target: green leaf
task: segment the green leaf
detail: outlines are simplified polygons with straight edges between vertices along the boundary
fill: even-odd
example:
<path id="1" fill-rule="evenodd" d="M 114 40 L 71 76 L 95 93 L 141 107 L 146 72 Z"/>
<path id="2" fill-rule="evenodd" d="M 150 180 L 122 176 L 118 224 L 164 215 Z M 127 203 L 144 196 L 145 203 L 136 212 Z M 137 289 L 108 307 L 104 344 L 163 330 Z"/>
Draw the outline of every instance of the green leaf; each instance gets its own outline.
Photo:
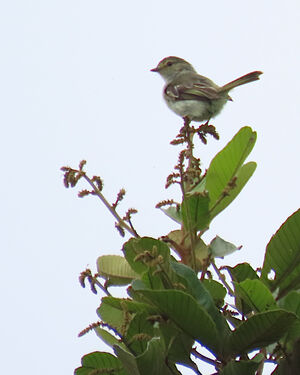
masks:
<path id="1" fill-rule="evenodd" d="M 267 246 L 261 277 L 267 284 L 271 285 L 272 291 L 279 289 L 278 299 L 286 294 L 291 290 L 295 290 L 300 288 L 300 209 L 287 219 L 272 238 Z M 268 279 L 268 274 L 272 269 L 275 273 L 275 279 L 272 281 Z"/>
<path id="2" fill-rule="evenodd" d="M 134 352 L 136 356 L 143 353 L 146 350 L 148 342 L 151 340 L 154 334 L 153 324 L 147 319 L 149 315 L 147 312 L 142 312 L 135 315 L 130 322 L 125 336 L 125 341 L 128 347 L 133 354 Z"/>
<path id="3" fill-rule="evenodd" d="M 279 305 L 284 309 L 291 312 L 295 313 L 297 315 L 297 319 L 291 327 L 285 338 L 285 344 L 289 347 L 293 346 L 296 340 L 297 341 L 300 337 L 300 291 L 291 291 L 288 295 L 279 301 Z"/>
<path id="4" fill-rule="evenodd" d="M 118 345 L 114 345 L 114 351 L 117 356 L 122 363 L 124 367 L 127 371 L 129 375 L 144 375 L 139 370 L 137 364 L 136 357 L 132 354 Z"/>
<path id="5" fill-rule="evenodd" d="M 219 307 L 221 307 L 223 305 L 224 301 L 224 299 L 227 293 L 226 289 L 223 285 L 218 282 L 214 280 L 209 279 L 205 279 L 201 281 L 204 286 L 208 291 L 212 297 L 214 301 L 215 304 Z"/>
<path id="6" fill-rule="evenodd" d="M 126 372 L 123 368 L 121 361 L 110 353 L 100 352 L 95 352 L 85 355 L 82 359 L 82 367 L 77 368 L 75 371 L 76 375 L 91 375 L 96 373 L 95 370 L 101 370 L 101 374 L 106 375 L 110 375 L 113 373 L 117 375 L 133 375 L 133 372 Z M 139 373 L 134 375 L 140 375 Z"/>
<path id="7" fill-rule="evenodd" d="M 137 357 L 137 361 L 140 374 L 147 375 L 156 375 L 160 374 L 169 375 L 177 374 L 180 375 L 180 374 L 173 365 L 172 371 L 167 365 L 166 362 L 166 355 L 164 346 L 160 337 L 153 337 L 148 343 L 147 348 L 144 353 Z"/>
<path id="8" fill-rule="evenodd" d="M 102 328 L 98 327 L 97 326 L 94 330 L 98 337 L 109 346 L 112 347 L 117 344 L 119 345 L 123 345 L 116 337 L 111 334 L 106 330 Z"/>
<path id="9" fill-rule="evenodd" d="M 291 312 L 295 313 L 298 317 L 300 320 L 300 292 L 299 290 L 297 291 L 291 291 L 286 297 L 279 301 L 279 305 L 284 309 Z"/>
<path id="10" fill-rule="evenodd" d="M 141 280 L 147 289 L 166 289 L 162 279 L 164 276 L 164 274 L 160 273 L 154 273 L 153 271 L 149 270 L 142 275 Z"/>
<path id="11" fill-rule="evenodd" d="M 240 282 L 241 282 L 247 279 L 258 279 L 258 276 L 254 269 L 247 263 L 241 263 L 234 266 L 236 267 L 231 267 L 227 266 L 226 268 L 230 274 L 233 281 Z"/>
<path id="12" fill-rule="evenodd" d="M 124 311 L 120 308 L 113 306 L 111 306 L 106 298 L 110 298 L 109 297 L 105 297 L 102 299 L 102 303 L 98 309 L 97 308 L 97 313 L 100 318 L 107 324 L 112 328 L 120 332 L 122 325 L 123 327 L 124 321 Z"/>
<path id="13" fill-rule="evenodd" d="M 159 334 L 158 332 L 157 336 L 163 336 L 164 342 L 167 349 L 167 356 L 169 361 L 187 366 L 195 370 L 195 363 L 191 360 L 190 355 L 194 341 L 190 336 L 181 331 L 172 321 L 168 320 L 168 321 L 163 320 L 159 321 L 158 328 Z"/>
<path id="14" fill-rule="evenodd" d="M 176 222 L 176 223 L 181 224 L 182 222 L 182 218 L 180 208 L 180 206 L 177 207 L 171 206 L 167 208 L 161 208 L 159 209 L 170 218 Z"/>
<path id="15" fill-rule="evenodd" d="M 110 281 L 110 285 L 126 285 L 130 283 L 132 279 L 139 278 L 139 274 L 133 271 L 133 270 L 128 263 L 124 257 L 116 255 L 104 255 L 97 258 L 97 268 L 99 275 Z"/>
<path id="16" fill-rule="evenodd" d="M 264 347 L 278 341 L 288 330 L 297 317 L 292 313 L 282 310 L 272 310 L 266 312 L 258 313 L 242 323 L 231 333 L 227 342 L 224 346 L 224 355 L 238 355 Z"/>
<path id="17" fill-rule="evenodd" d="M 223 339 L 225 334 L 229 334 L 230 330 L 226 320 L 215 305 L 214 301 L 212 297 L 204 285 L 197 277 L 196 273 L 189 267 L 185 265 L 180 263 L 172 262 L 171 265 L 172 269 L 185 280 L 188 286 L 188 289 L 191 294 L 197 301 L 209 314 L 215 323 L 218 330 Z"/>
<path id="18" fill-rule="evenodd" d="M 170 250 L 168 246 L 162 241 L 153 238 L 147 237 L 143 237 L 141 238 L 132 238 L 124 244 L 123 249 L 124 254 L 127 261 L 132 269 L 138 274 L 142 274 L 148 270 L 152 266 L 150 258 L 152 257 L 156 258 L 161 255 L 167 265 L 170 257 Z M 148 251 L 151 255 L 147 258 L 141 257 Z M 136 258 L 140 256 L 140 259 Z M 148 263 L 146 262 L 148 258 Z"/>
<path id="19" fill-rule="evenodd" d="M 227 266 L 226 268 L 230 274 L 232 280 L 238 282 L 238 283 L 243 281 L 247 279 L 258 279 L 258 276 L 251 266 L 247 263 L 241 263 L 233 267 L 231 267 Z M 241 298 L 239 296 L 236 292 L 235 295 L 235 302 L 236 306 L 240 312 L 244 315 L 246 315 L 252 311 L 252 308 Z"/>
<path id="20" fill-rule="evenodd" d="M 151 305 L 126 299 L 122 299 L 111 297 L 103 297 L 102 302 L 99 308 L 97 309 L 97 313 L 100 318 L 112 328 L 119 332 L 123 329 L 125 324 L 128 320 L 128 314 L 135 314 L 141 312 L 146 312 L 150 315 L 158 313 L 158 310 Z"/>
<path id="21" fill-rule="evenodd" d="M 138 313 L 146 311 L 150 314 L 157 314 L 157 309 L 152 306 L 145 303 L 134 301 L 127 299 L 117 298 L 110 296 L 102 298 L 102 303 L 97 310 L 97 312 L 100 318 L 111 326 L 119 329 L 123 324 L 124 312 L 128 312 L 132 314 Z"/>
<path id="22" fill-rule="evenodd" d="M 207 194 L 203 193 L 194 193 L 191 195 L 187 195 L 184 199 L 182 203 L 181 209 L 182 213 L 182 217 L 185 228 L 190 231 L 196 231 L 204 229 L 208 226 L 210 220 L 209 211 L 209 198 Z"/>
<path id="23" fill-rule="evenodd" d="M 206 176 L 203 176 L 200 182 L 201 183 L 198 183 L 193 189 L 192 187 L 191 193 L 196 193 L 194 192 L 201 193 L 205 192 L 206 178 Z"/>
<path id="24" fill-rule="evenodd" d="M 216 202 L 223 196 L 225 191 L 234 191 L 228 187 L 238 175 L 239 172 L 245 160 L 253 148 L 256 141 L 256 132 L 253 132 L 250 127 L 243 127 L 225 147 L 225 148 L 218 153 L 212 161 L 208 169 L 206 176 L 206 189 L 209 193 L 210 199 L 210 209 L 213 209 L 214 217 L 222 209 L 226 208 L 224 207 L 217 208 Z M 242 180 L 239 186 L 239 189 L 243 187 L 243 182 L 245 184 L 254 170 L 254 165 L 250 165 L 241 172 Z"/>
<path id="25" fill-rule="evenodd" d="M 170 375 L 180 375 L 180 374 L 174 365 L 170 364 L 166 365 L 165 351 L 162 343 L 160 337 L 154 337 L 148 342 L 147 347 L 143 354 L 135 357 L 130 353 L 126 351 L 117 345 L 113 348 L 118 357 L 122 362 L 124 367 L 130 375 L 155 375 L 159 374 Z"/>
<path id="26" fill-rule="evenodd" d="M 270 291 L 262 281 L 258 280 L 250 280 L 248 279 L 240 283 L 234 282 L 236 293 L 255 311 L 260 312 L 276 308 L 277 306 L 273 296 Z"/>
<path id="27" fill-rule="evenodd" d="M 223 258 L 223 257 L 232 253 L 240 249 L 240 248 L 229 242 L 224 240 L 221 237 L 217 236 L 210 242 L 209 248 L 210 252 L 213 257 L 218 257 Z"/>
<path id="28" fill-rule="evenodd" d="M 255 375 L 261 361 L 264 359 L 262 354 L 258 354 L 251 360 L 246 361 L 246 360 L 235 361 L 231 361 L 220 371 L 220 375 Z"/>
<path id="29" fill-rule="evenodd" d="M 222 199 L 214 208 L 210 213 L 211 219 L 215 217 L 216 216 L 228 206 L 231 204 L 231 203 L 239 194 L 253 174 L 256 169 L 257 165 L 255 162 L 249 162 L 245 164 L 244 164 L 236 174 L 236 180 L 232 189 L 230 189 L 229 194 Z"/>
<path id="30" fill-rule="evenodd" d="M 185 332 L 213 352 L 218 352 L 219 346 L 218 332 L 215 324 L 213 320 L 202 306 L 190 295 L 178 290 L 163 290 L 159 291 L 145 290 L 139 290 L 139 292 L 148 299 L 148 302 L 154 304 L 159 310 L 163 314 L 167 316 L 179 327 Z"/>

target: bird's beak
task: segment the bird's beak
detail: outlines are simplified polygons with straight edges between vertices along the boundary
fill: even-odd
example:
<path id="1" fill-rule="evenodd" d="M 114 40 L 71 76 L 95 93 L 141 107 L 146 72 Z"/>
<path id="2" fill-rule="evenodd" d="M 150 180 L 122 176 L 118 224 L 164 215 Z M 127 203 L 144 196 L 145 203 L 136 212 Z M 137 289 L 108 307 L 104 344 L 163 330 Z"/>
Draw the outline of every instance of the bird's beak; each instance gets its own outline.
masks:
<path id="1" fill-rule="evenodd" d="M 153 72 L 158 72 L 160 71 L 156 68 L 154 68 L 149 71 Z"/>

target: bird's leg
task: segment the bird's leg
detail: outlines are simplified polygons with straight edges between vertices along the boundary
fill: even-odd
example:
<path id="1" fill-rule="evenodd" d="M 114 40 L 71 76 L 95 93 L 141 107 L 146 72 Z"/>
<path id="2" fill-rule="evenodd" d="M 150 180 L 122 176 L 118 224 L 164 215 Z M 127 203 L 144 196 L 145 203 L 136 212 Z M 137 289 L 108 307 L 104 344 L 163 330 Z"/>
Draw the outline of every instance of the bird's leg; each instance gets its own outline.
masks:
<path id="1" fill-rule="evenodd" d="M 188 116 L 184 116 L 183 118 L 184 122 L 184 127 L 188 127 L 191 122 L 190 118 Z"/>

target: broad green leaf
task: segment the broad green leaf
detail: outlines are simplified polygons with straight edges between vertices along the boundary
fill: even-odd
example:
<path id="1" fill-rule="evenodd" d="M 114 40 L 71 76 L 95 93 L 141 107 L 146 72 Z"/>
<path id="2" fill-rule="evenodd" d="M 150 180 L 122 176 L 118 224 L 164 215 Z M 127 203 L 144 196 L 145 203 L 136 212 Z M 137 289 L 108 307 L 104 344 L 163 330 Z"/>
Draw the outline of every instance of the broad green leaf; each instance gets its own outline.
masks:
<path id="1" fill-rule="evenodd" d="M 218 330 L 222 337 L 223 337 L 230 332 L 229 327 L 225 319 L 216 306 L 212 297 L 201 281 L 197 277 L 196 273 L 189 267 L 184 265 L 184 264 L 172 262 L 171 265 L 172 269 L 186 281 L 188 289 L 191 294 L 203 308 L 207 311 L 210 316 L 214 321 Z"/>
<path id="2" fill-rule="evenodd" d="M 141 238 L 132 238 L 124 244 L 123 249 L 124 254 L 127 261 L 132 269 L 138 274 L 142 274 L 155 264 L 156 260 L 158 256 L 162 256 L 166 264 L 168 264 L 170 256 L 170 250 L 168 246 L 162 241 L 153 238 L 147 237 L 143 237 Z M 146 255 L 149 254 L 149 256 Z"/>
<path id="3" fill-rule="evenodd" d="M 224 355 L 238 355 L 264 347 L 278 341 L 288 330 L 297 317 L 292 313 L 282 310 L 272 310 L 267 312 L 258 313 L 242 323 L 231 333 L 228 340 L 224 346 Z"/>
<path id="4" fill-rule="evenodd" d="M 166 289 L 168 288 L 166 284 L 165 286 L 164 283 L 162 279 L 165 275 L 164 274 L 159 272 L 155 273 L 151 270 L 149 270 L 142 275 L 141 280 L 145 286 L 146 289 Z"/>
<path id="5" fill-rule="evenodd" d="M 156 375 L 160 374 L 167 375 L 173 375 L 177 374 L 180 375 L 175 366 L 170 364 L 173 367 L 171 371 L 170 367 L 166 363 L 166 355 L 164 346 L 160 337 L 153 337 L 148 343 L 147 348 L 144 353 L 137 357 L 137 362 L 139 370 L 142 375 Z"/>
<path id="6" fill-rule="evenodd" d="M 262 354 L 258 354 L 251 360 L 246 361 L 246 360 L 235 361 L 231 361 L 220 371 L 220 375 L 255 375 L 261 361 L 264 359 Z"/>
<path id="7" fill-rule="evenodd" d="M 233 281 L 240 282 L 241 282 L 247 279 L 258 279 L 258 276 L 254 269 L 247 263 L 241 263 L 234 266 L 236 267 L 231 267 L 227 266 L 226 268 L 230 274 Z"/>
<path id="8" fill-rule="evenodd" d="M 100 352 L 95 352 L 85 355 L 82 359 L 82 367 L 77 368 L 75 371 L 76 375 L 91 375 L 96 373 L 96 369 L 104 375 L 111 375 L 112 373 L 118 375 L 133 375 L 133 372 L 126 372 L 123 367 L 121 361 L 110 353 Z M 134 375 L 140 375 L 139 373 Z"/>
<path id="9" fill-rule="evenodd" d="M 247 263 L 241 263 L 233 267 L 231 267 L 227 266 L 226 268 L 228 271 L 233 281 L 235 281 L 239 283 L 247 279 L 258 279 L 258 276 L 252 267 Z M 240 312 L 244 315 L 246 315 L 252 311 L 252 309 L 244 300 L 240 298 L 238 294 L 236 292 L 235 297 L 235 302 L 236 306 Z"/>
<path id="10" fill-rule="evenodd" d="M 181 215 L 180 206 L 179 205 L 177 206 L 171 206 L 167 208 L 160 208 L 162 212 L 168 216 L 170 218 L 179 224 L 183 223 L 182 222 L 182 218 Z"/>
<path id="11" fill-rule="evenodd" d="M 270 285 L 273 291 L 279 288 L 279 298 L 285 295 L 291 290 L 295 290 L 300 288 L 300 209 L 287 219 L 271 239 L 267 247 L 261 276 L 264 281 Z M 268 274 L 272 269 L 275 273 L 275 278 L 273 282 L 268 279 Z"/>
<path id="12" fill-rule="evenodd" d="M 256 169 L 257 165 L 255 162 L 249 162 L 245 164 L 244 164 L 236 174 L 236 179 L 234 183 L 234 186 L 229 192 L 214 208 L 210 213 L 211 219 L 215 217 L 216 216 L 228 206 L 239 194 L 253 174 Z"/>
<path id="13" fill-rule="evenodd" d="M 258 280 L 251 280 L 247 279 L 239 283 L 234 282 L 236 293 L 256 312 L 260 312 L 276 308 L 277 306 L 273 296 L 270 291 L 262 281 Z"/>
<path id="14" fill-rule="evenodd" d="M 294 345 L 295 341 L 299 339 L 300 337 L 300 291 L 291 291 L 288 295 L 279 301 L 279 303 L 280 307 L 286 310 L 294 313 L 297 315 L 297 319 L 294 323 L 289 330 L 286 337 L 284 338 L 285 346 L 289 347 Z"/>
<path id="15" fill-rule="evenodd" d="M 195 369 L 195 363 L 191 360 L 190 355 L 194 341 L 191 337 L 183 332 L 170 320 L 166 321 L 159 321 L 158 328 L 158 332 L 157 336 L 162 336 L 164 340 L 165 346 L 167 350 L 168 361 L 184 365 L 193 369 Z"/>
<path id="16" fill-rule="evenodd" d="M 253 148 L 256 141 L 256 132 L 253 132 L 250 127 L 243 127 L 225 147 L 225 148 L 218 153 L 212 161 L 208 169 L 206 176 L 206 189 L 209 193 L 210 199 L 210 209 L 217 210 L 213 213 L 219 212 L 216 206 L 217 201 L 223 196 L 225 191 L 230 191 L 230 184 L 233 183 L 245 160 Z M 244 183 L 250 176 L 252 170 L 253 174 L 253 166 L 252 167 L 248 167 L 242 172 Z"/>
<path id="17" fill-rule="evenodd" d="M 218 282 L 214 280 L 209 279 L 205 279 L 201 282 L 208 291 L 212 297 L 214 301 L 215 304 L 219 307 L 223 306 L 224 299 L 227 293 L 226 289 L 223 285 Z"/>
<path id="18" fill-rule="evenodd" d="M 178 290 L 164 290 L 160 291 L 144 290 L 139 290 L 139 292 L 147 298 L 149 303 L 154 304 L 159 309 L 161 313 L 167 316 L 179 327 L 185 332 L 213 352 L 218 352 L 219 346 L 218 332 L 215 324 L 213 320 L 203 307 L 190 295 Z"/>
<path id="19" fill-rule="evenodd" d="M 205 190 L 206 180 L 206 176 L 203 176 L 201 181 L 189 192 L 193 193 L 197 192 L 199 193 L 203 193 Z"/>
<path id="20" fill-rule="evenodd" d="M 111 322 L 114 327 L 119 326 L 118 322 L 123 319 L 124 312 L 127 311 L 132 314 L 147 311 L 149 315 L 157 313 L 157 309 L 152 306 L 145 303 L 134 301 L 129 299 L 117 298 L 110 296 L 102 298 L 102 303 L 98 309 L 97 312 L 101 319 L 108 323 Z"/>
<path id="21" fill-rule="evenodd" d="M 122 362 L 124 369 L 126 369 L 129 375 L 144 375 L 138 369 L 136 357 L 128 351 L 124 349 L 120 346 L 119 345 L 115 345 L 114 347 L 114 351 L 120 361 Z"/>
<path id="22" fill-rule="evenodd" d="M 150 315 L 157 314 L 158 310 L 154 306 L 139 302 L 134 301 L 127 299 L 122 299 L 111 297 L 103 297 L 102 302 L 100 306 L 97 310 L 97 313 L 100 318 L 111 327 L 119 332 L 123 329 L 126 322 L 129 323 L 128 318 L 133 314 L 146 311 Z"/>
<path id="23" fill-rule="evenodd" d="M 124 367 L 130 375 L 156 375 L 160 374 L 169 375 L 180 375 L 180 374 L 174 365 L 170 364 L 167 367 L 164 348 L 159 337 L 155 337 L 150 340 L 144 353 L 136 357 L 127 351 L 123 349 L 117 345 L 113 348 L 118 357 L 121 361 Z M 171 366 L 172 372 L 170 369 Z"/>
<path id="24" fill-rule="evenodd" d="M 94 330 L 98 337 L 104 342 L 111 347 L 112 347 L 117 344 L 125 347 L 123 343 L 120 343 L 119 339 L 114 336 L 106 330 L 102 328 L 98 327 L 97 326 Z"/>
<path id="25" fill-rule="evenodd" d="M 127 330 L 125 336 L 125 341 L 128 347 L 133 354 L 134 352 L 136 356 L 143 353 L 146 350 L 148 342 L 151 340 L 154 335 L 154 331 L 152 323 L 147 319 L 149 315 L 147 312 L 142 312 L 135 315 L 130 322 Z"/>
<path id="26" fill-rule="evenodd" d="M 194 193 L 191 195 L 187 195 L 184 199 L 182 203 L 181 209 L 182 213 L 182 217 L 185 228 L 190 231 L 198 231 L 204 229 L 208 226 L 210 220 L 209 211 L 209 198 L 207 194 L 203 193 Z"/>
<path id="27" fill-rule="evenodd" d="M 286 310 L 292 312 L 294 312 L 298 317 L 300 320 L 300 292 L 299 290 L 297 291 L 292 291 L 285 297 L 281 300 L 279 302 L 280 307 L 281 307 Z"/>
<path id="28" fill-rule="evenodd" d="M 99 275 L 106 279 L 111 281 L 110 284 L 117 285 L 125 285 L 130 283 L 132 279 L 139 278 L 139 274 L 133 271 L 133 270 L 128 263 L 124 257 L 116 255 L 106 255 L 100 256 L 97 260 L 97 268 Z"/>
<path id="29" fill-rule="evenodd" d="M 119 332 L 124 323 L 124 311 L 121 309 L 106 303 L 108 301 L 104 299 L 110 297 L 106 297 L 102 299 L 102 303 L 98 309 L 97 308 L 97 313 L 98 315 L 101 319 L 103 321 L 111 327 Z"/>
<path id="30" fill-rule="evenodd" d="M 216 236 L 211 242 L 209 246 L 210 254 L 211 252 L 212 257 L 218 257 L 223 258 L 223 257 L 232 253 L 240 249 L 240 248 L 229 242 L 224 240 L 220 237 Z"/>

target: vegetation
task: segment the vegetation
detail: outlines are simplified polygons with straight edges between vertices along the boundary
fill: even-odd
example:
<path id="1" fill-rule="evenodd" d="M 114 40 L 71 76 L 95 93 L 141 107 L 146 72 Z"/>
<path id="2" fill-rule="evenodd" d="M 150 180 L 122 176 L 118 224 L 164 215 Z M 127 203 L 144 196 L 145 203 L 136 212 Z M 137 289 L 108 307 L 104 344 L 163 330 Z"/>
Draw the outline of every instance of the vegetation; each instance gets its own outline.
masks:
<path id="1" fill-rule="evenodd" d="M 181 374 L 175 364 L 187 366 L 197 374 L 201 374 L 202 361 L 212 365 L 211 373 L 223 375 L 262 375 L 264 362 L 272 362 L 277 366 L 272 374 L 283 375 L 300 373 L 300 209 L 292 214 L 278 230 L 267 245 L 262 267 L 255 271 L 247 261 L 232 267 L 224 265 L 218 269 L 215 262 L 216 257 L 222 258 L 239 248 L 217 236 L 209 245 L 203 241 L 202 237 L 215 217 L 228 207 L 241 191 L 254 172 L 257 164 L 253 161 L 245 162 L 255 144 L 257 134 L 249 127 L 242 128 L 224 148 L 214 158 L 206 171 L 201 170 L 200 160 L 195 155 L 194 137 L 199 136 L 201 141 L 206 144 L 208 135 L 219 138 L 214 127 L 206 124 L 195 129 L 186 118 L 185 123 L 179 134 L 171 143 L 182 148 L 174 172 L 167 177 L 166 188 L 177 183 L 182 193 L 182 201 L 165 200 L 157 205 L 168 217 L 176 222 L 176 229 L 158 239 L 139 236 L 132 222 L 132 217 L 137 211 L 130 208 L 123 218 L 118 213 L 118 204 L 124 197 L 125 191 L 121 189 L 115 202 L 110 204 L 103 194 L 103 186 L 101 178 L 97 176 L 89 177 L 84 169 L 86 164 L 83 160 L 77 169 L 63 166 L 65 187 L 75 187 L 79 180 L 85 180 L 92 189 L 80 191 L 79 196 L 93 195 L 98 197 L 116 219 L 116 228 L 123 237 L 127 231 L 131 238 L 123 245 L 123 255 L 101 255 L 97 261 L 97 275 L 86 269 L 79 277 L 82 287 L 89 281 L 92 292 L 104 294 L 97 312 L 100 320 L 83 331 L 81 336 L 92 329 L 115 353 L 95 352 L 83 356 L 81 366 L 75 370 L 75 375 L 170 375 Z M 115 298 L 111 286 L 127 286 L 128 298 Z"/>

